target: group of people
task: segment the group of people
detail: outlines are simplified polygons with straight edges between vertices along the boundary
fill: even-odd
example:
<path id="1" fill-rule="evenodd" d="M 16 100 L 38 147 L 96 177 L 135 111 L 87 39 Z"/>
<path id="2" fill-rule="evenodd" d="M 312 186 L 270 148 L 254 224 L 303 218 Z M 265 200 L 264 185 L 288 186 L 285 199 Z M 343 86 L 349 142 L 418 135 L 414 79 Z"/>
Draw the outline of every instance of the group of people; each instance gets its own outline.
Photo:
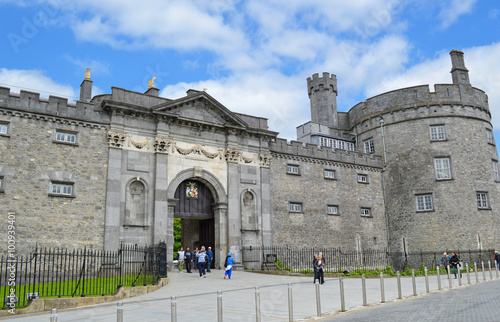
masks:
<path id="1" fill-rule="evenodd" d="M 448 270 L 448 268 L 452 268 L 453 269 L 455 280 L 457 277 L 457 269 L 461 277 L 462 275 L 459 267 L 461 266 L 459 257 L 458 256 L 455 252 L 452 252 L 452 256 L 451 257 L 445 252 L 444 251 L 442 258 L 441 257 L 440 267 L 445 268 Z"/>
<path id="2" fill-rule="evenodd" d="M 206 277 L 206 272 L 211 272 L 212 261 L 214 257 L 210 246 L 207 251 L 203 245 L 199 251 L 197 246 L 193 252 L 187 246 L 185 252 L 182 246 L 177 253 L 177 259 L 178 263 L 179 273 L 183 273 L 183 268 L 185 264 L 186 268 L 186 273 L 192 273 L 191 269 L 193 264 L 195 270 L 199 272 L 201 278 Z"/>
<path id="3" fill-rule="evenodd" d="M 314 269 L 314 279 L 313 283 L 317 283 L 316 282 L 317 279 L 320 284 L 325 284 L 324 277 L 324 272 L 325 260 L 321 252 L 319 252 L 317 256 L 316 254 L 314 257 L 313 265 Z"/>
<path id="4" fill-rule="evenodd" d="M 210 246 L 207 251 L 203 245 L 199 251 L 197 246 L 193 252 L 187 246 L 185 252 L 182 246 L 177 253 L 177 257 L 179 273 L 183 273 L 184 265 L 186 266 L 186 272 L 191 274 L 191 267 L 193 264 L 195 271 L 199 271 L 200 278 L 206 278 L 206 272 L 211 272 L 211 267 L 213 267 L 214 256 Z M 234 263 L 234 259 L 232 258 L 231 253 L 228 253 L 224 263 L 225 271 L 224 280 L 226 276 L 231 280 L 232 268 Z"/>

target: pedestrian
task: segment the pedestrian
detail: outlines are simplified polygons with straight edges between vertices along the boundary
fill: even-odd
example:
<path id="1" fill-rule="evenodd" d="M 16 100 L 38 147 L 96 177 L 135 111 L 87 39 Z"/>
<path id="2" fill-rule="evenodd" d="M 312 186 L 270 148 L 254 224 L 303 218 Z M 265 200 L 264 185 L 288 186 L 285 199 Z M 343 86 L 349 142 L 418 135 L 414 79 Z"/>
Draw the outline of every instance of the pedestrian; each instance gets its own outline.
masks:
<path id="1" fill-rule="evenodd" d="M 183 273 L 183 269 L 184 263 L 185 253 L 182 246 L 180 249 L 177 254 L 177 258 L 178 264 L 179 273 Z"/>
<path id="2" fill-rule="evenodd" d="M 210 270 L 213 259 L 213 253 L 210 246 L 209 246 L 207 251 L 206 254 L 208 258 L 207 262 L 206 266 L 207 264 L 207 272 L 211 273 L 211 270 Z"/>
<path id="3" fill-rule="evenodd" d="M 232 268 L 234 264 L 234 260 L 229 252 L 226 258 L 224 266 L 225 268 L 225 273 L 224 278 L 225 280 L 227 275 L 229 279 L 231 279 L 232 269 Z"/>
<path id="4" fill-rule="evenodd" d="M 317 256 L 318 255 L 314 254 L 313 262 L 314 278 L 313 283 L 315 283 L 318 278 L 318 274 L 315 263 L 316 265 Z"/>
<path id="5" fill-rule="evenodd" d="M 200 252 L 199 250 L 196 254 L 198 266 L 198 270 L 199 272 L 200 278 L 206 278 L 205 267 L 206 255 L 204 246 L 202 246 Z"/>
<path id="6" fill-rule="evenodd" d="M 450 265 L 450 256 L 445 252 L 444 251 L 442 258 L 441 257 L 440 267 L 445 268 L 445 269 L 448 274 L 448 269 Z"/>
<path id="7" fill-rule="evenodd" d="M 317 279 L 318 279 L 320 284 L 324 284 L 325 283 L 324 278 L 324 268 L 325 262 L 321 252 L 318 255 L 314 265 L 317 272 Z"/>
<path id="8" fill-rule="evenodd" d="M 186 268 L 187 273 L 192 273 L 191 270 L 191 264 L 193 261 L 193 257 L 192 252 L 191 252 L 189 247 L 187 247 L 185 253 L 184 260 Z"/>
<path id="9" fill-rule="evenodd" d="M 495 252 L 495 256 L 494 258 L 497 264 L 499 271 L 500 269 L 500 256 L 497 252 L 496 250 Z"/>
<path id="10" fill-rule="evenodd" d="M 459 266 L 461 266 L 460 263 L 460 261 L 457 254 L 454 252 L 452 252 L 452 255 L 450 259 L 450 263 L 454 273 L 455 279 L 457 278 L 457 267 L 461 278 L 461 275 L 462 277 Z"/>
<path id="11" fill-rule="evenodd" d="M 198 247 L 195 247 L 195 249 L 193 253 L 194 268 L 196 272 L 198 269 L 198 260 L 197 253 L 199 252 Z"/>

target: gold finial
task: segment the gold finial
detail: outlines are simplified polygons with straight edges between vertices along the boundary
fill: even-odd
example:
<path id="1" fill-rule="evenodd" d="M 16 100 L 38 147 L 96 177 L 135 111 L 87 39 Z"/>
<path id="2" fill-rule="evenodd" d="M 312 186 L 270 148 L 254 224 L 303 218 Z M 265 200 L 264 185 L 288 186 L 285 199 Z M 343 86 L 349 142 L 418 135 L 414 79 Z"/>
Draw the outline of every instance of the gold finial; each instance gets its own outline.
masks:
<path id="1" fill-rule="evenodd" d="M 206 92 L 207 90 L 207 88 L 204 88 L 203 91 Z"/>
<path id="2" fill-rule="evenodd" d="M 148 80 L 148 90 L 153 87 L 154 87 L 155 83 L 154 85 L 154 80 L 157 78 L 154 76 L 153 75 L 152 79 Z"/>
<path id="3" fill-rule="evenodd" d="M 90 80 L 90 77 L 91 69 L 89 68 L 88 67 L 84 73 L 85 74 L 84 79 L 85 80 Z"/>

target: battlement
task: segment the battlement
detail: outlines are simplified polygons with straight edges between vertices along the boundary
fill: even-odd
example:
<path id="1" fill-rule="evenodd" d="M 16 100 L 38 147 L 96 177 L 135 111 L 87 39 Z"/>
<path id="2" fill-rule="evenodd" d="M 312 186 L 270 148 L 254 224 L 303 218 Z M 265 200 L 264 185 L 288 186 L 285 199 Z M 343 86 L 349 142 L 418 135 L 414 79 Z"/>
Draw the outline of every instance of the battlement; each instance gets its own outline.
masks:
<path id="1" fill-rule="evenodd" d="M 39 93 L 22 90 L 21 89 L 19 94 L 13 93 L 10 92 L 10 88 L 4 87 L 0 87 L 0 108 L 3 108 L 43 114 L 76 119 L 84 121 L 97 122 L 101 123 L 109 121 L 108 117 L 94 110 L 94 104 L 89 102 L 77 101 L 76 104 L 68 104 L 68 99 L 51 95 L 46 99 L 41 99 Z"/>
<path id="2" fill-rule="evenodd" d="M 424 105 L 440 105 L 447 104 L 470 105 L 484 110 L 489 113 L 488 98 L 484 91 L 471 86 L 455 84 L 436 84 L 434 87 L 435 91 L 431 92 L 428 85 L 422 85 L 395 90 L 378 95 L 359 103 L 350 109 L 348 113 L 351 126 L 358 123 L 364 119 L 376 115 Z"/>
<path id="3" fill-rule="evenodd" d="M 332 74 L 331 75 L 327 72 L 323 72 L 323 77 L 319 77 L 319 73 L 313 74 L 312 78 L 310 77 L 307 78 L 308 95 L 311 96 L 312 92 L 317 91 L 330 90 L 335 93 L 337 93 L 337 82 L 336 75 Z"/>
<path id="4" fill-rule="evenodd" d="M 353 165 L 377 168 L 383 168 L 383 163 L 381 157 L 374 155 L 351 151 L 337 150 L 333 150 L 327 147 L 318 147 L 316 144 L 304 143 L 297 141 L 293 141 L 289 142 L 285 139 L 278 138 L 270 143 L 270 150 L 272 153 L 285 154 L 290 157 L 294 157 L 312 159 L 311 162 L 338 162 Z"/>
<path id="5" fill-rule="evenodd" d="M 128 90 L 121 88 L 116 87 L 112 87 L 111 99 L 114 100 L 126 103 L 142 106 L 149 108 L 156 105 L 167 102 L 171 101 L 170 99 L 164 98 L 157 96 L 149 95 L 148 90 L 146 93 L 142 93 Z"/>

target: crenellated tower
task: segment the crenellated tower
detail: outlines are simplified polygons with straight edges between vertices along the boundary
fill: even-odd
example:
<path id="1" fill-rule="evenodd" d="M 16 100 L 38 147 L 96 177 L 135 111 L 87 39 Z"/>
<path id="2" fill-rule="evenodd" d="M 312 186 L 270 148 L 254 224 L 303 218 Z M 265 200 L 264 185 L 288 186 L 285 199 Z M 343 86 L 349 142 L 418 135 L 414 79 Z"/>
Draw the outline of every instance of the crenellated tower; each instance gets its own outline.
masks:
<path id="1" fill-rule="evenodd" d="M 317 73 L 307 79 L 308 93 L 310 99 L 311 113 L 311 121 L 323 125 L 330 127 L 338 127 L 337 106 L 336 98 L 337 94 L 337 84 L 336 75 L 331 75 L 327 72 L 323 72 L 323 77 L 319 77 Z"/>

